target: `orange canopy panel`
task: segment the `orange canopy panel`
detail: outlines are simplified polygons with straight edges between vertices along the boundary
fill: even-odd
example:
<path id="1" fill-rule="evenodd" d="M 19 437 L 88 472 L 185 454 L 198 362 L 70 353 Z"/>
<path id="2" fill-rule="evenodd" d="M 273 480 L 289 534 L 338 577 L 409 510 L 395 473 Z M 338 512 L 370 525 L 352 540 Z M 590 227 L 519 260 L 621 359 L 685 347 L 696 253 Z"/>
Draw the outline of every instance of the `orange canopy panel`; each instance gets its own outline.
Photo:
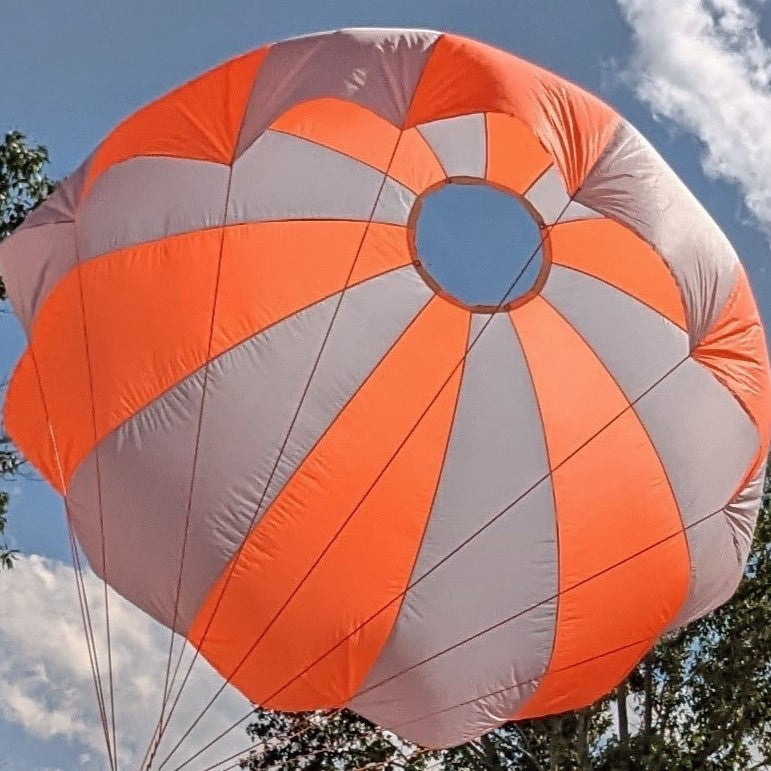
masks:
<path id="1" fill-rule="evenodd" d="M 17 445 L 66 499 L 74 530 L 94 570 L 130 601 L 192 642 L 222 675 L 254 702 L 286 711 L 345 706 L 427 748 L 457 745 L 503 723 L 583 707 L 611 690 L 666 630 L 707 613 L 731 597 L 742 573 L 759 503 L 771 418 L 769 363 L 759 315 L 741 264 L 721 231 L 652 147 L 607 105 L 577 86 L 510 54 L 458 36 L 422 30 L 342 30 L 293 39 L 236 58 L 152 103 L 121 123 L 0 248 L 0 269 L 28 342 L 8 390 L 4 420 Z M 544 264 L 530 292 L 494 306 L 471 305 L 426 274 L 416 247 L 416 224 L 426 195 L 456 181 L 491 186 L 523 202 L 539 229 Z"/>

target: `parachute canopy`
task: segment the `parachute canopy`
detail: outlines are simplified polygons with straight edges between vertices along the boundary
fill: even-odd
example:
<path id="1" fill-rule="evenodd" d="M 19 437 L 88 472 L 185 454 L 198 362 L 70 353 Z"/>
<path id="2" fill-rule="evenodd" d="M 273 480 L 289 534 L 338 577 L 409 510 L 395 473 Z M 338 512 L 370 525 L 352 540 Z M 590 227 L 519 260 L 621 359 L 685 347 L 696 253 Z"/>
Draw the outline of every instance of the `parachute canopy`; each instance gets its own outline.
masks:
<path id="1" fill-rule="evenodd" d="M 284 711 L 346 705 L 403 737 L 431 747 L 458 744 L 502 723 L 582 707 L 611 690 L 665 630 L 701 616 L 730 598 L 740 578 L 752 537 L 771 425 L 771 389 L 764 334 L 743 268 L 724 235 L 651 146 L 607 105 L 572 84 L 508 53 L 453 35 L 411 30 L 347 30 L 290 40 L 243 55 L 177 89 L 125 120 L 0 249 L 0 269 L 29 343 L 10 384 L 5 411 L 7 428 L 24 453 L 64 496 L 73 526 L 94 570 L 139 608 L 184 635 L 252 701 Z M 498 304 L 469 305 L 443 288 L 424 267 L 414 239 L 421 203 L 427 193 L 456 182 L 493 186 L 521 200 L 536 221 L 542 242 L 541 268 L 527 293 L 512 300 L 503 281 Z"/>

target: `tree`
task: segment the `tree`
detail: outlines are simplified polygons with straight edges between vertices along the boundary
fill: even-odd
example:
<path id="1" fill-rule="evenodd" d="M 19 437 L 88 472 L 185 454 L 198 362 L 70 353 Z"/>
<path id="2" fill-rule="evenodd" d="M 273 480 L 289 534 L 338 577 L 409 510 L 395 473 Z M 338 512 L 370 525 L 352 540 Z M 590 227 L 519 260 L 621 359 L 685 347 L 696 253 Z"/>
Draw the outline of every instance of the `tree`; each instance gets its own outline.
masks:
<path id="1" fill-rule="evenodd" d="M 5 135 L 4 141 L 0 145 L 0 241 L 7 237 L 22 223 L 29 212 L 37 206 L 56 186 L 44 171 L 49 159 L 46 148 L 39 145 L 27 145 L 24 133 L 13 131 Z M 7 482 L 19 472 L 24 461 L 0 425 L 0 482 Z M 7 524 L 7 517 L 10 500 L 8 490 L 0 488 L 0 568 L 12 568 L 15 552 L 2 540 Z M 0 302 L 7 300 L 5 285 L 0 274 Z"/>
<path id="2" fill-rule="evenodd" d="M 428 755 L 416 757 L 418 749 L 397 739 L 391 734 L 380 730 L 364 719 L 346 710 L 340 711 L 291 714 L 257 710 L 254 722 L 247 727 L 250 737 L 260 744 L 253 763 L 243 765 L 252 769 L 289 768 L 307 771 L 339 770 L 341 759 L 352 768 L 376 764 L 388 769 L 407 769 L 421 771 L 427 767 Z"/>
<path id="3" fill-rule="evenodd" d="M 588 747 L 599 742 L 611 724 L 606 701 L 582 711 L 547 719 L 507 724 L 488 735 L 459 747 L 440 751 L 427 751 L 398 739 L 349 711 L 304 713 L 292 715 L 257 709 L 254 722 L 246 729 L 256 746 L 251 758 L 244 761 L 242 767 L 256 771 L 276 771 L 280 769 L 302 769 L 306 771 L 338 771 L 342 769 L 381 769 L 389 771 L 426 771 L 437 768 L 447 771 L 507 771 L 512 768 L 534 771 L 569 768 L 591 768 Z"/>
<path id="4" fill-rule="evenodd" d="M 740 771 L 771 768 L 771 624 L 771 468 L 766 476 L 763 501 L 745 576 L 735 596 L 723 607 L 684 628 L 665 636 L 612 694 L 588 709 L 539 720 L 508 724 L 474 742 L 445 751 L 425 752 L 401 741 L 348 711 L 289 715 L 257 709 L 247 732 L 257 746 L 241 766 L 256 771 L 279 769 L 306 769 L 310 771 L 363 768 L 414 771 L 436 768 L 445 771 L 502 771 L 506 770 L 557 771 L 562 769 L 710 771 Z"/>

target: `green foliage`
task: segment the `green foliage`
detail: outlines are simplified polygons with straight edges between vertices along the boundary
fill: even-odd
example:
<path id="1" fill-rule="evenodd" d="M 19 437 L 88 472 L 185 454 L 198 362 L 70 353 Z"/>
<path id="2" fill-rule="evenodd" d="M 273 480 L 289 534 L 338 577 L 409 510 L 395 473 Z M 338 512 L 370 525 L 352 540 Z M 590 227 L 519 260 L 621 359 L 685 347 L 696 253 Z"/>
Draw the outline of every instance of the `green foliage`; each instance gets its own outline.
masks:
<path id="1" fill-rule="evenodd" d="M 491 734 L 457 748 L 430 753 L 400 741 L 348 711 L 291 715 L 258 709 L 247 733 L 258 746 L 241 767 L 256 771 L 287 769 L 318 771 L 367 768 L 388 771 L 507 771 L 511 770 L 550 771 L 595 769 L 599 771 L 744 771 L 771 767 L 771 601 L 771 472 L 766 476 L 765 494 L 744 579 L 732 600 L 706 617 L 664 637 L 613 694 L 588 709 L 540 720 L 506 724 Z"/>
<path id="2" fill-rule="evenodd" d="M 44 199 L 54 188 L 54 182 L 44 173 L 48 160 L 48 151 L 40 145 L 28 145 L 24 134 L 18 131 L 7 133 L 0 147 L 0 242 L 12 233 L 24 220 L 28 213 Z M 23 461 L 16 449 L 0 428 L 0 481 L 6 481 L 18 473 Z M 6 531 L 9 501 L 8 491 L 0 489 L 0 539 Z M 12 567 L 16 552 L 0 540 L 0 569 Z M 3 280 L 0 275 L 0 302 L 6 300 L 6 292 Z"/>
<path id="3" fill-rule="evenodd" d="M 7 437 L 0 435 L 0 480 L 7 480 L 17 474 L 23 462 L 21 457 Z M 14 549 L 9 549 L 6 543 L 2 540 L 7 526 L 7 515 L 10 498 L 9 493 L 5 490 L 0 489 L 0 569 L 9 569 L 13 567 L 13 560 L 17 553 Z"/>
<path id="4" fill-rule="evenodd" d="M 332 771 L 340 768 L 341 757 L 352 768 L 374 764 L 388 768 L 421 771 L 426 768 L 427 757 L 409 758 L 417 752 L 416 748 L 401 742 L 391 735 L 377 729 L 374 725 L 346 710 L 328 713 L 322 712 L 290 714 L 257 710 L 254 721 L 246 730 L 255 742 L 259 741 L 258 759 L 252 765 L 244 764 L 245 768 L 263 769 L 274 768 L 290 768 L 305 771 Z"/>
<path id="5" fill-rule="evenodd" d="M 383 769 L 389 771 L 427 771 L 440 768 L 444 771 L 507 771 L 515 769 L 542 771 L 552 768 L 591 768 L 590 746 L 599 744 L 611 725 L 606 700 L 586 710 L 543 720 L 509 723 L 488 735 L 459 747 L 437 751 L 426 751 L 377 728 L 364 719 L 348 711 L 304 713 L 292 715 L 259 709 L 247 730 L 257 747 L 250 760 L 244 761 L 242 767 L 254 771 L 273 771 L 279 769 L 303 769 L 309 771 L 338 771 L 342 769 Z M 550 765 L 552 759 L 558 759 L 558 766 Z"/>
<path id="6" fill-rule="evenodd" d="M 11 569 L 13 566 L 13 560 L 18 551 L 13 549 L 9 549 L 5 543 L 0 543 L 0 569 Z M 7 523 L 6 513 L 8 508 L 9 496 L 6 491 L 0 491 L 0 537 L 4 534 Z"/>

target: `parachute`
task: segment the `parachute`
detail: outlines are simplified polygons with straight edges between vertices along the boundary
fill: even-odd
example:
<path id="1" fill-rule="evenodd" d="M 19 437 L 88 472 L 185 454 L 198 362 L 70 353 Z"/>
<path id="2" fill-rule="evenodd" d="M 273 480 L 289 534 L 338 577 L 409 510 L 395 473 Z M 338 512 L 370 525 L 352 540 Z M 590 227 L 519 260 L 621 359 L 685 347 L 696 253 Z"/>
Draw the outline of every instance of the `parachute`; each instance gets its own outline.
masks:
<path id="1" fill-rule="evenodd" d="M 7 429 L 23 452 L 65 499 L 68 519 L 94 571 L 136 606 L 185 638 L 253 703 L 288 711 L 346 707 L 424 747 L 446 747 L 477 737 L 503 723 L 580 708 L 608 693 L 664 634 L 728 601 L 742 576 L 757 513 L 771 426 L 771 381 L 764 333 L 743 267 L 721 230 L 646 140 L 603 102 L 563 79 L 508 53 L 459 36 L 428 31 L 354 29 L 290 39 L 233 59 L 141 109 L 122 123 L 0 248 L 0 271 L 29 342 L 10 383 L 5 410 Z M 543 262 L 530 290 L 512 299 L 507 281 L 496 304 L 470 305 L 430 276 L 414 240 L 422 202 L 429 193 L 454 182 L 490 186 L 523 202 L 539 229 Z"/>

